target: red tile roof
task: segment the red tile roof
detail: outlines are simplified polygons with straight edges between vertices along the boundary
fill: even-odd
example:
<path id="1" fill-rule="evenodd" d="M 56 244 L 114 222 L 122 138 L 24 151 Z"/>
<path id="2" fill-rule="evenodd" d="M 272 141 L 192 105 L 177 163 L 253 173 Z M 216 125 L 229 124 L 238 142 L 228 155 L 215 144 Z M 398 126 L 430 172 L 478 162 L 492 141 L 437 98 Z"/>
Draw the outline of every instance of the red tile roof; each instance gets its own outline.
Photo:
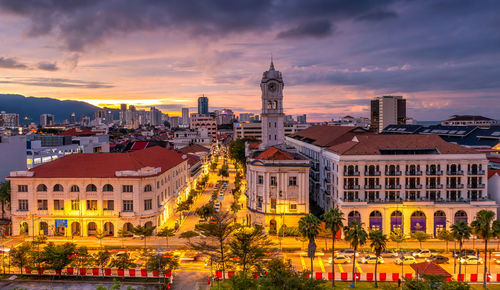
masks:
<path id="1" fill-rule="evenodd" d="M 495 174 L 499 174 L 497 175 L 500 176 L 500 169 L 488 169 L 488 179 L 495 175 Z"/>
<path id="2" fill-rule="evenodd" d="M 444 269 L 440 266 L 434 263 L 430 262 L 420 262 L 422 263 L 411 264 L 411 266 L 416 273 L 420 275 L 438 275 L 447 277 L 451 277 L 451 274 L 449 273 Z"/>
<path id="3" fill-rule="evenodd" d="M 191 154 L 187 154 L 188 159 L 188 163 L 191 167 L 192 166 L 200 162 L 201 160 L 201 158 L 195 155 Z"/>
<path id="4" fill-rule="evenodd" d="M 59 133 L 59 135 L 69 135 L 73 136 L 90 135 L 94 135 L 97 133 L 89 129 L 80 130 L 75 128 L 72 128 Z"/>
<path id="5" fill-rule="evenodd" d="M 265 160 L 294 160 L 294 158 L 285 152 L 275 147 L 271 147 L 266 150 L 260 153 L 256 158 L 256 159 Z"/>
<path id="6" fill-rule="evenodd" d="M 250 149 L 258 149 L 261 144 L 261 142 L 250 142 L 248 146 L 249 146 Z"/>
<path id="7" fill-rule="evenodd" d="M 136 171 L 142 168 L 147 167 L 161 168 L 162 173 L 186 161 L 182 153 L 156 146 L 153 147 L 128 153 L 92 153 L 72 154 L 34 168 L 29 171 L 34 172 L 34 178 L 115 178 L 115 171 L 122 171 L 129 170 Z"/>
<path id="8" fill-rule="evenodd" d="M 211 150 L 201 145 L 197 144 L 195 144 L 185 147 L 182 148 L 177 151 L 179 151 L 186 154 L 189 153 L 207 152 L 211 152 L 209 151 Z"/>
<path id="9" fill-rule="evenodd" d="M 138 141 L 134 142 L 134 143 L 130 149 L 131 150 L 142 150 L 146 148 L 149 142 L 145 141 Z"/>
<path id="10" fill-rule="evenodd" d="M 381 155 L 381 150 L 414 149 L 435 149 L 441 154 L 481 154 L 481 153 L 473 149 L 468 148 L 455 144 L 444 141 L 440 136 L 431 134 L 427 135 L 418 134 L 398 135 L 385 135 L 365 134 L 363 135 L 356 135 L 357 141 L 353 140 L 345 142 L 329 147 L 328 150 L 343 155 Z"/>
<path id="11" fill-rule="evenodd" d="M 370 134 L 370 135 L 374 134 L 363 129 L 358 127 L 348 126 L 336 126 L 320 125 L 316 125 L 300 131 L 288 136 L 314 145 L 322 147 L 328 147 L 351 140 L 356 135 L 365 134 Z"/>

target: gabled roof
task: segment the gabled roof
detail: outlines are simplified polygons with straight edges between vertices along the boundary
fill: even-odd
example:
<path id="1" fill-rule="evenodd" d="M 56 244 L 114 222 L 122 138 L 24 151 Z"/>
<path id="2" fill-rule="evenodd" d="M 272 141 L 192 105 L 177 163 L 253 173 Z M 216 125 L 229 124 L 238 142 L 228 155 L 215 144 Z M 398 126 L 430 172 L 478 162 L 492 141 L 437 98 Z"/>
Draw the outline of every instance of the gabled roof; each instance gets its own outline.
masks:
<path id="1" fill-rule="evenodd" d="M 366 134 L 364 135 L 358 135 L 352 140 L 329 147 L 328 150 L 341 155 L 391 155 L 436 154 L 479 154 L 478 151 L 455 144 L 444 141 L 439 135 L 422 135 L 418 134 L 398 135 L 372 135 Z"/>
<path id="2" fill-rule="evenodd" d="M 447 277 L 451 277 L 451 274 L 449 273 L 444 269 L 440 266 L 434 263 L 430 262 L 423 262 L 419 263 L 413 264 L 410 265 L 415 272 L 420 275 L 438 275 Z"/>
<path id="3" fill-rule="evenodd" d="M 161 168 L 160 174 L 186 161 L 182 153 L 156 146 L 142 150 L 139 150 L 128 153 L 92 153 L 72 154 L 34 168 L 29 170 L 34 172 L 34 178 L 116 178 L 115 172 L 120 171 L 137 171 L 146 167 Z"/>
<path id="4" fill-rule="evenodd" d="M 250 149 L 258 149 L 261 144 L 261 142 L 249 142 L 248 146 L 249 146 Z"/>
<path id="5" fill-rule="evenodd" d="M 490 121 L 495 120 L 483 116 L 471 115 L 454 115 L 449 119 L 445 121 Z"/>
<path id="6" fill-rule="evenodd" d="M 488 169 L 488 179 L 495 175 L 496 173 L 499 177 L 500 175 L 500 169 Z"/>
<path id="7" fill-rule="evenodd" d="M 292 156 L 285 152 L 275 147 L 271 147 L 257 155 L 255 159 L 266 160 L 295 160 Z"/>
<path id="8" fill-rule="evenodd" d="M 293 134 L 289 135 L 289 137 L 308 143 L 318 146 L 323 147 L 328 147 L 344 142 L 351 140 L 355 135 L 364 134 L 373 134 L 359 127 L 343 126 L 316 125 L 300 131 Z"/>

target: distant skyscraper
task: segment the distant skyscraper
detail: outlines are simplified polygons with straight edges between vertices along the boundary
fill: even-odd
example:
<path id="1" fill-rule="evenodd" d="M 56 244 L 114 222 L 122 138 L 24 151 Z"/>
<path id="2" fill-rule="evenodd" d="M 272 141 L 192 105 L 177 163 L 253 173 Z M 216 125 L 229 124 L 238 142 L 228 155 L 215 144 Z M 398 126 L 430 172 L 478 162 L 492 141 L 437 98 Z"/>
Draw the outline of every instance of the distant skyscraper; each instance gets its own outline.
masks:
<path id="1" fill-rule="evenodd" d="M 150 113 L 151 125 L 156 126 L 161 125 L 162 121 L 162 112 L 154 107 L 151 107 L 150 109 Z"/>
<path id="2" fill-rule="evenodd" d="M 406 114 L 406 100 L 401 96 L 380 96 L 382 97 L 377 97 L 371 100 L 371 122 L 370 129 L 376 132 L 380 132 L 389 125 L 394 124 L 405 124 Z"/>
<path id="3" fill-rule="evenodd" d="M 301 114 L 303 115 L 297 115 L 297 123 L 302 124 L 306 124 L 307 122 L 307 118 L 306 114 Z"/>
<path id="4" fill-rule="evenodd" d="M 198 98 L 198 114 L 208 114 L 208 98 L 203 95 L 203 96 Z"/>
<path id="5" fill-rule="evenodd" d="M 189 108 L 182 108 L 182 118 L 181 122 L 182 126 L 187 127 L 189 127 L 190 123 L 189 114 Z"/>
<path id="6" fill-rule="evenodd" d="M 121 104 L 120 107 L 120 121 L 121 125 L 125 125 L 127 120 L 127 104 Z"/>
<path id="7" fill-rule="evenodd" d="M 54 125 L 55 120 L 55 116 L 51 114 L 42 114 L 40 117 L 40 124 L 43 128 L 44 127 L 51 125 Z"/>

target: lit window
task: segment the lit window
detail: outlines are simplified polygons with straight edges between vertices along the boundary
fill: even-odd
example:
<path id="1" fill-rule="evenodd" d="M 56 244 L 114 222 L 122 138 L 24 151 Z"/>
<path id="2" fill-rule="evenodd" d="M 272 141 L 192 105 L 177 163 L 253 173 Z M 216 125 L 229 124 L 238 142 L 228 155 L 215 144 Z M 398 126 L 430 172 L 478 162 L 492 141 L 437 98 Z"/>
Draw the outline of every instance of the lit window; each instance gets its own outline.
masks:
<path id="1" fill-rule="evenodd" d="M 106 210 L 114 210 L 114 200 L 104 200 L 103 203 L 103 209 Z"/>
<path id="2" fill-rule="evenodd" d="M 293 211 L 297 210 L 297 204 L 290 204 L 289 207 L 290 210 Z"/>
<path id="3" fill-rule="evenodd" d="M 277 178 L 275 176 L 271 176 L 270 181 L 270 185 L 273 186 L 277 186 Z"/>
<path id="4" fill-rule="evenodd" d="M 97 200 L 87 200 L 87 210 L 93 210 L 91 211 L 97 210 Z"/>
<path id="5" fill-rule="evenodd" d="M 264 176 L 260 175 L 258 177 L 258 184 L 263 184 L 263 177 Z"/>
<path id="6" fill-rule="evenodd" d="M 64 210 L 64 200 L 55 200 L 53 201 L 54 205 L 54 210 Z"/>
<path id="7" fill-rule="evenodd" d="M 73 192 L 79 192 L 80 191 L 78 186 L 77 185 L 73 185 L 73 187 L 72 185 L 70 191 Z"/>
<path id="8" fill-rule="evenodd" d="M 71 209 L 74 210 L 72 211 L 79 210 L 79 200 L 72 200 L 71 203 Z"/>

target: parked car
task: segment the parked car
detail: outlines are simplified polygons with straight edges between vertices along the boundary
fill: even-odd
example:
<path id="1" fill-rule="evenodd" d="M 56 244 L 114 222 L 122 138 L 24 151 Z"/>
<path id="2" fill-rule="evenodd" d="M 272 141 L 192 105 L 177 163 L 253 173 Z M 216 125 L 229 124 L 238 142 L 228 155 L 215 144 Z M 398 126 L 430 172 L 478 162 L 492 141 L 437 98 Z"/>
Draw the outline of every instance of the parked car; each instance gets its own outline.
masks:
<path id="1" fill-rule="evenodd" d="M 420 251 L 412 253 L 415 258 L 429 258 L 434 254 L 428 249 L 421 249 Z"/>
<path id="2" fill-rule="evenodd" d="M 482 258 L 475 256 L 465 256 L 460 259 L 460 263 L 466 265 L 472 265 L 483 264 L 483 262 Z"/>
<path id="3" fill-rule="evenodd" d="M 417 263 L 417 260 L 412 256 L 405 256 L 401 258 L 397 258 L 395 261 L 395 263 L 399 265 L 403 264 L 406 265 L 413 264 Z"/>
<path id="4" fill-rule="evenodd" d="M 344 249 L 337 251 L 336 255 L 343 255 L 351 257 L 354 255 L 354 249 L 348 248 L 346 249 Z M 359 255 L 359 252 L 356 252 L 356 257 L 360 256 Z"/>
<path id="5" fill-rule="evenodd" d="M 449 258 L 441 255 L 434 255 L 430 257 L 425 259 L 428 262 L 432 262 L 436 264 L 440 264 L 447 263 L 449 262 Z"/>
<path id="6" fill-rule="evenodd" d="M 379 264 L 384 263 L 384 259 L 380 256 L 379 255 L 378 259 L 376 255 L 367 255 L 361 259 L 361 263 L 368 264 L 373 264 L 377 263 Z"/>
<path id="7" fill-rule="evenodd" d="M 476 251 L 469 249 L 462 249 L 462 251 L 461 252 L 457 250 L 455 253 L 456 258 L 457 257 L 472 256 L 476 255 Z"/>
<path id="8" fill-rule="evenodd" d="M 386 258 L 397 258 L 399 256 L 398 253 L 397 253 L 392 250 L 386 250 L 382 252 L 381 253 L 381 257 Z"/>
<path id="9" fill-rule="evenodd" d="M 343 255 L 338 255 L 333 258 L 333 263 L 337 264 L 341 264 L 350 263 L 352 262 L 350 257 Z M 332 264 L 332 258 L 330 257 L 328 261 L 328 263 Z"/>

